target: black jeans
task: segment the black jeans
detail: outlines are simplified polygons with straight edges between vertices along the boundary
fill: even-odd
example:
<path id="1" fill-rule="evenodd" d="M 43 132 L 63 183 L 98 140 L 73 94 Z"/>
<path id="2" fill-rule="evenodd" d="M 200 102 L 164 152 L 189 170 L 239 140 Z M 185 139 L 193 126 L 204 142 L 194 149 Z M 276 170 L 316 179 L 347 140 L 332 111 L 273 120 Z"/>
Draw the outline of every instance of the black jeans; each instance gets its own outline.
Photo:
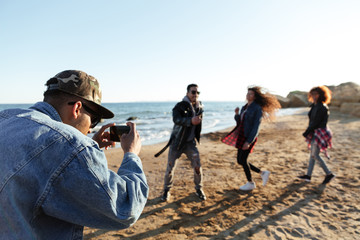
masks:
<path id="1" fill-rule="evenodd" d="M 238 149 L 237 157 L 237 161 L 243 168 L 246 175 L 246 177 L 248 181 L 252 181 L 252 178 L 250 170 L 254 171 L 258 173 L 262 172 L 261 171 L 260 169 L 249 163 L 247 161 L 248 156 L 250 152 L 250 150 L 246 150 Z"/>

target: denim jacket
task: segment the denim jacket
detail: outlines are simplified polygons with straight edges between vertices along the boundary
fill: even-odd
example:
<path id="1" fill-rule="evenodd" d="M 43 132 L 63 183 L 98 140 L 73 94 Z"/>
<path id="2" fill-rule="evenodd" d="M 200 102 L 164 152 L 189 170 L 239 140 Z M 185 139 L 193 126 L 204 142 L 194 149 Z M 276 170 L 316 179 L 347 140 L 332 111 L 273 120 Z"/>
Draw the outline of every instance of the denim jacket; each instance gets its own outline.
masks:
<path id="1" fill-rule="evenodd" d="M 240 117 L 242 113 L 246 110 L 247 110 L 243 120 L 244 122 L 244 134 L 246 138 L 246 141 L 251 144 L 255 139 L 258 136 L 259 130 L 260 125 L 262 117 L 262 110 L 261 106 L 254 102 L 253 102 L 249 105 L 247 104 L 242 107 L 239 115 L 235 115 L 235 119 L 238 125 L 240 122 Z"/>
<path id="2" fill-rule="evenodd" d="M 44 102 L 39 102 L 29 109 L 11 109 L 0 112 L 0 239 L 83 239 L 83 225 L 95 228 L 118 229 L 129 227 L 138 219 L 146 203 L 148 195 L 148 187 L 140 159 L 135 153 L 126 153 L 120 167 L 116 173 L 108 169 L 105 155 L 96 142 L 73 127 L 62 123 L 59 115 L 52 106 Z"/>

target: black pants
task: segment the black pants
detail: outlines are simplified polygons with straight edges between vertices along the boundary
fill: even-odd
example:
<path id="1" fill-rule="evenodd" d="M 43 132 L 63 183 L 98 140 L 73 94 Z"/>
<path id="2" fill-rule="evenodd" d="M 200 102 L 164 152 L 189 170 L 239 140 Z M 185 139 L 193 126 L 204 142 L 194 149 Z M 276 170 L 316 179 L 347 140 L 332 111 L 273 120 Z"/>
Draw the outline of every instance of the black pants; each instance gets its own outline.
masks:
<path id="1" fill-rule="evenodd" d="M 238 149 L 237 157 L 237 161 L 243 168 L 246 175 L 246 177 L 248 181 L 252 181 L 252 178 L 250 170 L 254 171 L 258 173 L 262 172 L 261 171 L 260 169 L 247 162 L 247 159 L 249 155 L 250 151 L 251 150 L 246 150 Z"/>

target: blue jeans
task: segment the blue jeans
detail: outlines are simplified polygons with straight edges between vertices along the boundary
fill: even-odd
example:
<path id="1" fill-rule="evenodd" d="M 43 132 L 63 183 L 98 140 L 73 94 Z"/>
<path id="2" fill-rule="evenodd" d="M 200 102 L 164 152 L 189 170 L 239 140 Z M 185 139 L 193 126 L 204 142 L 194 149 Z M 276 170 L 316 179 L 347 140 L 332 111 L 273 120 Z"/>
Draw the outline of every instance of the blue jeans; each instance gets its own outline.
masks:
<path id="1" fill-rule="evenodd" d="M 314 139 L 313 139 L 311 143 L 311 147 L 309 163 L 307 174 L 309 176 L 311 176 L 314 168 L 315 162 L 315 160 L 318 160 L 319 163 L 322 168 L 326 174 L 327 175 L 329 175 L 331 172 L 328 168 L 325 162 L 320 156 L 320 150 Z"/>
<path id="2" fill-rule="evenodd" d="M 202 170 L 200 161 L 200 157 L 198 149 L 197 149 L 195 140 L 187 142 L 181 150 L 177 150 L 175 145 L 171 145 L 169 150 L 167 167 L 164 180 L 164 190 L 168 190 L 172 187 L 173 183 L 174 173 L 176 167 L 177 161 L 177 159 L 182 155 L 180 154 L 185 153 L 188 158 L 191 162 L 191 164 L 194 170 L 194 177 L 195 189 L 197 190 L 202 188 Z"/>

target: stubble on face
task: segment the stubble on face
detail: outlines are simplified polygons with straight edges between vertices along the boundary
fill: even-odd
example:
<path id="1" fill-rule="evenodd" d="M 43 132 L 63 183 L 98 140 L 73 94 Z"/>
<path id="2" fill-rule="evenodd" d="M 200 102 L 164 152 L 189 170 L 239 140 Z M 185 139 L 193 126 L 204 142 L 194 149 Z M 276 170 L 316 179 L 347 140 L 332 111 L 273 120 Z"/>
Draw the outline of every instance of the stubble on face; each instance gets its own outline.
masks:
<path id="1" fill-rule="evenodd" d="M 192 103 L 195 104 L 198 99 L 198 96 L 200 95 L 196 94 L 192 94 L 193 91 L 198 92 L 198 88 L 196 87 L 191 87 L 188 93 L 187 92 L 187 96 Z"/>

